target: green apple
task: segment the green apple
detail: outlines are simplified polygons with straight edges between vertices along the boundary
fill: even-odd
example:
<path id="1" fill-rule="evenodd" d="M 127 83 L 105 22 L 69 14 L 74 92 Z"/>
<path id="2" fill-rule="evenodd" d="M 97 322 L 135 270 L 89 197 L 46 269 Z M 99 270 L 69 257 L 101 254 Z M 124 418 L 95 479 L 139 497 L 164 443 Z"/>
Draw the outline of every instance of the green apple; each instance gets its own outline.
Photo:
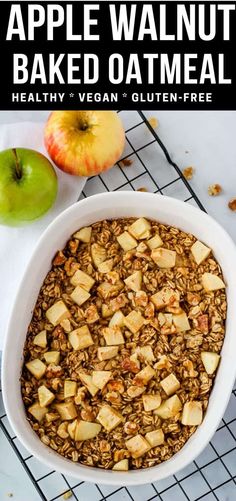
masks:
<path id="1" fill-rule="evenodd" d="M 22 148 L 12 148 L 0 152 L 0 224 L 11 226 L 20 226 L 31 222 L 43 215 L 50 208 L 54 202 L 57 194 L 57 177 L 54 168 L 48 159 L 42 154 L 34 150 Z"/>

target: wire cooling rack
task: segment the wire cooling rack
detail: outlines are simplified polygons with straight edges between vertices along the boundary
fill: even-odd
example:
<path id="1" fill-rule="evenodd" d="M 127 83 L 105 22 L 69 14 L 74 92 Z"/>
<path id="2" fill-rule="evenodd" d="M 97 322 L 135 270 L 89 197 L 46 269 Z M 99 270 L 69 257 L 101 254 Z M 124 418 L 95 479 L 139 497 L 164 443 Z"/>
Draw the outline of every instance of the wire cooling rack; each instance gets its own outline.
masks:
<path id="1" fill-rule="evenodd" d="M 236 501 L 236 386 L 232 393 L 228 407 L 223 419 L 211 442 L 197 459 L 182 471 L 164 480 L 147 485 L 128 488 L 124 486 L 116 487 L 79 482 L 74 479 L 50 470 L 38 461 L 24 449 L 11 429 L 5 413 L 0 418 L 0 426 L 43 501 L 63 500 L 63 496 L 66 492 L 71 491 L 70 501 L 211 501 Z M 120 114 L 126 129 L 126 145 L 123 159 L 111 170 L 99 176 L 90 178 L 87 182 L 80 198 L 87 197 L 98 192 L 122 190 L 144 190 L 176 197 L 201 208 L 205 210 L 199 199 L 183 176 L 180 169 L 171 159 L 168 151 L 159 136 L 151 126 L 142 111 L 132 112 L 121 111 Z M 25 501 L 30 501 L 25 496 Z"/>

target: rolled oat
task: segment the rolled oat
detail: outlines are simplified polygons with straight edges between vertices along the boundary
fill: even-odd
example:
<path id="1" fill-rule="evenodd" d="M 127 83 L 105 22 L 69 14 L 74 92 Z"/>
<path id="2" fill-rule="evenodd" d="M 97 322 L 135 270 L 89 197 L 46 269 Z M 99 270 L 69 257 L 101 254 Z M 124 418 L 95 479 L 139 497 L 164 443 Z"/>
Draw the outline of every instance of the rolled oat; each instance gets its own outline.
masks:
<path id="1" fill-rule="evenodd" d="M 121 462 L 115 469 L 138 469 L 157 465 L 179 451 L 196 429 L 207 407 L 225 334 L 226 296 L 221 269 L 212 252 L 202 254 L 202 245 L 195 245 L 194 256 L 191 249 L 197 238 L 176 228 L 153 221 L 135 223 L 136 237 L 129 246 L 129 228 L 136 220 L 130 218 L 98 222 L 75 233 L 66 244 L 65 248 L 57 253 L 41 288 L 29 327 L 24 349 L 24 363 L 21 379 L 22 394 L 28 421 L 43 443 L 70 460 L 89 466 L 111 469 Z M 170 261 L 168 250 L 175 256 Z M 39 405 L 46 402 L 45 408 Z"/>

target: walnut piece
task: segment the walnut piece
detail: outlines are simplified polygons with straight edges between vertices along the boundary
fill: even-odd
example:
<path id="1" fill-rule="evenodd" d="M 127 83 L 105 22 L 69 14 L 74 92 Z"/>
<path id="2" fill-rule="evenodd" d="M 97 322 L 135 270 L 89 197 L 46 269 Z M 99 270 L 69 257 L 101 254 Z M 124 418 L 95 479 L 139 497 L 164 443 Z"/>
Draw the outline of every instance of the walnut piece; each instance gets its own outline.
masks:
<path id="1" fill-rule="evenodd" d="M 235 212 L 236 210 L 236 198 L 231 199 L 228 203 L 228 205 L 229 209 Z"/>
<path id="2" fill-rule="evenodd" d="M 221 194 L 222 190 L 222 189 L 221 185 L 217 184 L 211 184 L 213 185 L 209 185 L 208 190 L 208 194 L 211 196 L 217 196 Z"/>

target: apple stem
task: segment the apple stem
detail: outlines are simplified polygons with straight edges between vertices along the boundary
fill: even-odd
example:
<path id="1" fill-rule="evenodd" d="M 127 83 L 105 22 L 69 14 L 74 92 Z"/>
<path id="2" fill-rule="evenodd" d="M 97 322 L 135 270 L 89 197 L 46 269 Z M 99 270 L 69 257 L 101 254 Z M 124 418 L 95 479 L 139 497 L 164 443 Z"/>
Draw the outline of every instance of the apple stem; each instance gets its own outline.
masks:
<path id="1" fill-rule="evenodd" d="M 16 174 L 18 179 L 21 179 L 22 175 L 22 171 L 20 165 L 19 159 L 18 158 L 17 153 L 15 148 L 12 149 L 12 150 L 15 160 L 15 164 Z"/>
<path id="2" fill-rule="evenodd" d="M 83 131 L 87 130 L 88 126 L 86 123 L 82 123 L 81 128 L 82 132 Z"/>

